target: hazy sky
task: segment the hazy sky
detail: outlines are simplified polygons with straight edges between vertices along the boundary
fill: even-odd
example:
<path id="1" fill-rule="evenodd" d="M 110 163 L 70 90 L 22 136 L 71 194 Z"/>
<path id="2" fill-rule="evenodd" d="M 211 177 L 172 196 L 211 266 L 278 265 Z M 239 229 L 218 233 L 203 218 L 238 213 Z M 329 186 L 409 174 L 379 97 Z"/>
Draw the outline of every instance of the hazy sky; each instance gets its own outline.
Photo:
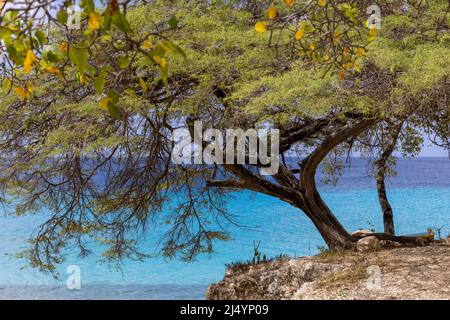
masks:
<path id="1" fill-rule="evenodd" d="M 448 151 L 442 148 L 440 148 L 434 145 L 429 145 L 431 144 L 428 140 L 423 147 L 419 156 L 424 157 L 448 157 Z"/>

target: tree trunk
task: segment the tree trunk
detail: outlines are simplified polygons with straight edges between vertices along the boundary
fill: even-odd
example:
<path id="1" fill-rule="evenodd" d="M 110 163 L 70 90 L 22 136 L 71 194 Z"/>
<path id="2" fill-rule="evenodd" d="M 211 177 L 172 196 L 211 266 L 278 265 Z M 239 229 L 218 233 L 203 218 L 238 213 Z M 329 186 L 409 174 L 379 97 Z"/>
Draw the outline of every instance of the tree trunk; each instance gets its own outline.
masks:
<path id="1" fill-rule="evenodd" d="M 390 235 L 394 235 L 395 231 L 393 215 L 393 211 L 388 200 L 386 191 L 384 170 L 380 168 L 377 174 L 376 181 L 379 201 L 383 216 L 384 229 L 384 233 Z"/>
<path id="2" fill-rule="evenodd" d="M 323 201 L 316 190 L 313 197 L 305 197 L 301 207 L 299 206 L 311 220 L 327 244 L 330 249 L 352 249 L 355 247 L 357 239 L 350 235 L 336 218 L 328 207 Z"/>
<path id="3" fill-rule="evenodd" d="M 326 242 L 330 249 L 350 249 L 355 247 L 357 239 L 349 234 L 339 222 L 328 207 L 321 198 L 316 186 L 315 177 L 317 168 L 320 163 L 332 149 L 349 138 L 356 136 L 371 126 L 375 123 L 375 119 L 365 119 L 346 125 L 340 130 L 330 135 L 310 154 L 301 162 L 300 189 L 304 198 L 305 205 L 303 209 L 313 222 L 320 233 Z"/>
<path id="4" fill-rule="evenodd" d="M 376 169 L 377 170 L 376 177 L 376 181 L 378 196 L 379 201 L 383 216 L 384 233 L 388 235 L 395 235 L 395 229 L 393 215 L 393 211 L 391 206 L 388 200 L 387 195 L 385 181 L 388 160 L 392 155 L 394 151 L 404 122 L 402 121 L 393 128 L 393 134 L 388 142 L 379 158 L 375 163 Z"/>

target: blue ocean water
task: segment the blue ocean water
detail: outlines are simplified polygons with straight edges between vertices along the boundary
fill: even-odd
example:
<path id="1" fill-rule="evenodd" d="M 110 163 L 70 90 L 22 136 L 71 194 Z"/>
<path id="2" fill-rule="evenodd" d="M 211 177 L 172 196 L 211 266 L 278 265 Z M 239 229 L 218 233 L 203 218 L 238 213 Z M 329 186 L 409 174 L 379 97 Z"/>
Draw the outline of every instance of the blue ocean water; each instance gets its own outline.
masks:
<path id="1" fill-rule="evenodd" d="M 223 276 L 226 262 L 252 259 L 254 241 L 260 242 L 260 251 L 267 256 L 274 256 L 281 253 L 296 256 L 315 254 L 324 243 L 312 224 L 302 212 L 280 201 L 267 196 L 242 192 L 236 194 L 229 204 L 229 209 L 237 222 L 245 228 L 228 225 L 233 241 L 218 243 L 212 256 L 200 256 L 195 262 L 187 263 L 156 257 L 143 262 L 124 261 L 122 268 L 118 270 L 106 264 L 99 264 L 96 254 L 81 260 L 75 251 L 68 251 L 66 260 L 58 269 L 61 275 L 61 281 L 30 268 L 21 269 L 26 265 L 25 261 L 11 257 L 5 254 L 13 254 L 26 246 L 26 241 L 43 217 L 39 216 L 11 217 L 0 216 L 0 298 L 17 299 L 203 299 L 208 284 L 220 280 Z M 446 235 L 450 233 L 450 160 L 446 158 L 419 158 L 415 159 L 398 159 L 398 176 L 388 181 L 388 195 L 394 210 L 396 227 L 399 234 L 423 232 L 430 227 L 442 227 L 442 232 Z M 373 179 L 368 177 L 365 162 L 353 157 L 351 168 L 345 170 L 337 186 L 333 187 L 319 184 L 323 198 L 347 229 L 351 231 L 360 228 L 373 228 L 382 231 L 382 221 Z M 78 265 L 81 270 L 81 290 L 68 290 L 66 286 L 66 268 L 70 265 Z M 142 247 L 151 252 L 157 249 L 158 229 L 148 231 L 152 235 L 142 241 Z M 93 250 L 98 255 L 100 250 Z"/>

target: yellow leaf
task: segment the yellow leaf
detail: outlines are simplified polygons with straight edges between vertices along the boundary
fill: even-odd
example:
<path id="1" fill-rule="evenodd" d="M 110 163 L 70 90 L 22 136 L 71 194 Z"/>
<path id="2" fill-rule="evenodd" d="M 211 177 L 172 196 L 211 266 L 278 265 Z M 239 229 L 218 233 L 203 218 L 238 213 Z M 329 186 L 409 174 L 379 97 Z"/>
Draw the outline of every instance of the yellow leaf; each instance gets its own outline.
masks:
<path id="1" fill-rule="evenodd" d="M 100 105 L 101 109 L 106 110 L 104 111 L 109 111 L 108 106 L 110 99 L 109 97 L 105 97 L 100 100 Z"/>
<path id="2" fill-rule="evenodd" d="M 349 48 L 348 47 L 344 47 L 343 52 L 344 57 L 348 56 L 350 52 Z"/>
<path id="3" fill-rule="evenodd" d="M 344 69 L 340 69 L 339 72 L 339 78 L 340 80 L 344 80 L 345 78 L 345 71 Z"/>
<path id="4" fill-rule="evenodd" d="M 288 7 L 292 7 L 295 3 L 295 0 L 284 0 L 284 2 Z"/>
<path id="5" fill-rule="evenodd" d="M 303 37 L 304 33 L 304 29 L 302 29 L 298 30 L 295 34 L 296 41 L 297 40 L 301 40 Z"/>
<path id="6" fill-rule="evenodd" d="M 14 89 L 16 94 L 20 97 L 22 102 L 23 102 L 30 97 L 31 93 L 28 89 L 28 88 L 19 87 L 15 87 Z"/>
<path id="7" fill-rule="evenodd" d="M 364 48 L 357 48 L 356 51 L 357 56 L 361 57 L 365 55 L 365 51 Z"/>
<path id="8" fill-rule="evenodd" d="M 266 23 L 265 23 L 261 21 L 260 21 L 255 24 L 255 30 L 258 32 L 263 33 L 267 31 L 267 27 Z"/>
<path id="9" fill-rule="evenodd" d="M 88 82 L 88 80 L 85 74 L 81 74 L 79 78 L 81 84 L 87 84 Z"/>
<path id="10" fill-rule="evenodd" d="M 146 40 L 142 43 L 141 48 L 144 49 L 149 50 L 153 48 L 153 43 L 148 39 Z"/>
<path id="11" fill-rule="evenodd" d="M 329 56 L 327 53 L 323 55 L 323 61 L 326 62 L 329 60 Z"/>
<path id="12" fill-rule="evenodd" d="M 37 60 L 32 50 L 28 50 L 24 62 L 24 72 L 27 74 L 29 74 L 33 68 L 33 65 Z"/>
<path id="13" fill-rule="evenodd" d="M 348 70 L 352 68 L 354 64 L 353 62 L 348 62 L 342 65 L 342 67 L 346 70 Z"/>
<path id="14" fill-rule="evenodd" d="M 277 10 L 275 6 L 270 6 L 268 10 L 268 15 L 269 19 L 275 19 L 277 15 Z"/>
<path id="15" fill-rule="evenodd" d="M 61 71 L 57 68 L 53 66 L 47 66 L 49 67 L 45 68 L 46 71 L 54 75 L 59 76 L 61 73 Z"/>
<path id="16" fill-rule="evenodd" d="M 90 30 L 96 30 L 100 29 L 103 23 L 103 17 L 97 12 L 93 12 L 89 14 L 88 27 Z"/>
<path id="17" fill-rule="evenodd" d="M 66 42 L 62 42 L 59 46 L 59 50 L 63 53 L 65 53 L 67 49 L 67 44 Z"/>
<path id="18" fill-rule="evenodd" d="M 323 7 L 326 6 L 327 2 L 327 0 L 318 0 L 318 5 Z"/>
<path id="19" fill-rule="evenodd" d="M 369 40 L 372 41 L 376 39 L 377 37 L 377 29 L 375 28 L 371 28 L 369 32 Z"/>
<path id="20" fill-rule="evenodd" d="M 335 46 L 337 46 L 339 42 L 339 40 L 341 36 L 342 35 L 338 32 L 334 32 L 333 37 L 333 42 Z"/>
<path id="21" fill-rule="evenodd" d="M 142 89 L 145 94 L 148 90 L 148 86 L 144 79 L 140 77 L 139 78 L 139 82 Z"/>
<path id="22" fill-rule="evenodd" d="M 160 67 L 165 68 L 167 66 L 167 62 L 165 58 L 164 57 L 154 56 L 153 58 L 156 64 L 157 63 Z"/>
<path id="23" fill-rule="evenodd" d="M 31 84 L 26 84 L 26 88 L 30 94 L 33 92 L 34 92 L 34 86 Z"/>

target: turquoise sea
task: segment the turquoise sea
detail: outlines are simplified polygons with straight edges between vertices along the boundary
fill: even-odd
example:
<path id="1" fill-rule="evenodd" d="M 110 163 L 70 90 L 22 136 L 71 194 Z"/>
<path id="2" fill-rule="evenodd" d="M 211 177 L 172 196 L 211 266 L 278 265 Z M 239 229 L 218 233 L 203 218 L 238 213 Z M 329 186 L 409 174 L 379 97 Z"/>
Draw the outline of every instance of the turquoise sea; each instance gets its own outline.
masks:
<path id="1" fill-rule="evenodd" d="M 61 281 L 30 268 L 21 269 L 26 265 L 25 261 L 7 256 L 25 247 L 27 240 L 43 216 L 8 217 L 0 215 L 0 299 L 203 299 L 207 284 L 220 280 L 223 276 L 226 262 L 252 259 L 254 241 L 260 242 L 260 251 L 267 256 L 274 256 L 281 253 L 296 256 L 315 254 L 323 242 L 311 223 L 300 211 L 278 200 L 265 196 L 244 192 L 236 194 L 229 204 L 229 211 L 234 215 L 237 222 L 244 227 L 228 226 L 234 240 L 217 244 L 215 254 L 211 256 L 200 256 L 193 264 L 156 257 L 143 262 L 125 261 L 120 271 L 106 264 L 99 264 L 96 254 L 80 260 L 76 252 L 67 251 L 67 260 L 59 267 Z M 450 160 L 446 158 L 418 158 L 414 159 L 398 159 L 398 176 L 388 181 L 388 194 L 394 209 L 396 227 L 399 234 L 424 232 L 428 228 L 440 227 L 445 235 L 450 234 Z M 382 221 L 373 179 L 368 177 L 365 162 L 353 157 L 351 169 L 346 169 L 337 187 L 320 186 L 324 199 L 347 229 L 351 231 L 360 228 L 382 230 Z M 81 272 L 81 289 L 71 291 L 66 288 L 66 268 L 70 265 L 79 265 Z M 142 248 L 150 252 L 157 250 L 158 228 L 148 231 L 149 236 L 142 240 Z"/>

